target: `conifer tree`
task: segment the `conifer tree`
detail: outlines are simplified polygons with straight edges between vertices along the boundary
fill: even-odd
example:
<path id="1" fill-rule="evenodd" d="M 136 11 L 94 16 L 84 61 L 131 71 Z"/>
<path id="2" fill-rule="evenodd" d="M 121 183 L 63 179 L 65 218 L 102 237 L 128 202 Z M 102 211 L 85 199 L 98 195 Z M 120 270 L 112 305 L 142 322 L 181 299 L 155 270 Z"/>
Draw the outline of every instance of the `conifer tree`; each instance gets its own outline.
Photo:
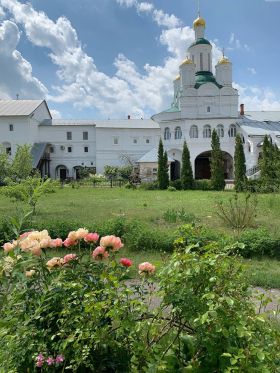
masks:
<path id="1" fill-rule="evenodd" d="M 167 184 L 166 177 L 166 162 L 164 150 L 162 140 L 161 138 L 159 142 L 158 153 L 158 165 L 157 178 L 159 189 L 166 189 L 168 185 L 165 184 Z"/>
<path id="2" fill-rule="evenodd" d="M 164 189 L 167 189 L 169 185 L 169 172 L 168 157 L 167 153 L 165 150 L 163 159 L 164 169 Z"/>
<path id="3" fill-rule="evenodd" d="M 263 142 L 262 153 L 262 157 L 259 162 L 260 166 L 261 176 L 261 181 L 263 185 L 268 186 L 273 182 L 275 181 L 275 172 L 274 165 L 275 153 L 275 149 L 271 142 L 271 141 L 267 135 L 265 135 Z"/>
<path id="4" fill-rule="evenodd" d="M 186 141 L 184 141 L 183 148 L 182 159 L 181 178 L 181 182 L 182 188 L 183 190 L 192 189 L 193 185 L 193 173 L 190 158 L 190 154 Z"/>
<path id="5" fill-rule="evenodd" d="M 245 184 L 247 179 L 246 176 L 246 163 L 243 145 L 242 142 L 240 135 L 238 135 L 237 134 L 235 143 L 234 164 L 234 179 L 235 189 L 238 193 L 245 189 Z"/>
<path id="6" fill-rule="evenodd" d="M 213 189 L 216 190 L 223 190 L 225 186 L 224 170 L 223 163 L 223 157 L 222 152 L 220 147 L 220 143 L 218 135 L 215 129 L 214 129 L 212 133 L 212 140 L 211 144 L 212 148 L 210 165 L 211 171 L 211 184 Z"/>

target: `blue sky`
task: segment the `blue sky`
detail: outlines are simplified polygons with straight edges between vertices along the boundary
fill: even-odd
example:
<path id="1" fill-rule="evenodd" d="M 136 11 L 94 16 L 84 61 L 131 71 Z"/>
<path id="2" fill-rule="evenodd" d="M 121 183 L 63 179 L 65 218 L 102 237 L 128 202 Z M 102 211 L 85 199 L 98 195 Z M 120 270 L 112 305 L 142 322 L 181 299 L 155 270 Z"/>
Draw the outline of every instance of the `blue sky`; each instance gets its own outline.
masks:
<path id="1" fill-rule="evenodd" d="M 18 93 L 22 99 L 35 98 L 46 98 L 54 116 L 68 118 L 122 118 L 129 114 L 135 117 L 147 117 L 168 107 L 172 99 L 172 81 L 178 72 L 178 67 L 185 55 L 187 47 L 193 39 L 192 23 L 197 14 L 197 0 L 49 0 L 33 0 L 29 2 L 16 0 L 0 0 L 0 72 L 0 98 L 15 98 Z M 250 110 L 280 110 L 280 97 L 279 70 L 280 50 L 279 46 L 280 34 L 278 23 L 280 11 L 280 1 L 250 0 L 201 0 L 201 13 L 207 23 L 206 36 L 213 44 L 213 59 L 214 64 L 221 55 L 221 50 L 225 47 L 225 54 L 233 61 L 233 75 L 235 86 L 239 89 L 240 99 Z"/>

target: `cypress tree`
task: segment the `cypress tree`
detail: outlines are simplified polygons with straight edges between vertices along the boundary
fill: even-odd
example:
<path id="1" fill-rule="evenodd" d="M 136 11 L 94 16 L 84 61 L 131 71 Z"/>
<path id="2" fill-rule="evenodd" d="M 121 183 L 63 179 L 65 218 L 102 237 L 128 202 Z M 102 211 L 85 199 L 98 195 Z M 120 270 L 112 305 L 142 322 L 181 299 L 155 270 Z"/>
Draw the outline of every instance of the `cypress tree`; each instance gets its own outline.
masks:
<path id="1" fill-rule="evenodd" d="M 169 172 L 168 157 L 167 153 L 165 150 L 163 159 L 164 173 L 164 188 L 162 189 L 167 189 L 169 185 Z"/>
<path id="2" fill-rule="evenodd" d="M 158 153 L 158 165 L 157 178 L 159 189 L 165 189 L 166 179 L 165 181 L 165 176 L 164 157 L 164 150 L 162 140 L 161 138 L 159 142 Z"/>
<path id="3" fill-rule="evenodd" d="M 182 188 L 183 190 L 192 189 L 193 185 L 193 173 L 190 158 L 190 154 L 186 141 L 184 141 L 183 148 L 182 159 L 181 178 L 181 182 Z"/>
<path id="4" fill-rule="evenodd" d="M 219 138 L 215 129 L 214 129 L 212 133 L 212 139 L 211 146 L 212 148 L 210 165 L 211 171 L 211 184 L 213 189 L 216 190 L 223 190 L 225 186 L 224 172 L 222 151 L 221 151 Z"/>
<path id="5" fill-rule="evenodd" d="M 274 162 L 275 156 L 275 149 L 267 135 L 265 135 L 263 142 L 262 155 L 262 159 L 261 157 L 259 164 L 260 164 L 261 178 L 262 185 L 269 186 L 271 182 L 274 182 L 275 176 Z"/>
<path id="6" fill-rule="evenodd" d="M 244 190 L 245 184 L 247 179 L 246 176 L 246 163 L 243 145 L 242 142 L 240 135 L 237 135 L 236 138 L 235 143 L 234 164 L 234 176 L 235 190 L 238 192 Z"/>

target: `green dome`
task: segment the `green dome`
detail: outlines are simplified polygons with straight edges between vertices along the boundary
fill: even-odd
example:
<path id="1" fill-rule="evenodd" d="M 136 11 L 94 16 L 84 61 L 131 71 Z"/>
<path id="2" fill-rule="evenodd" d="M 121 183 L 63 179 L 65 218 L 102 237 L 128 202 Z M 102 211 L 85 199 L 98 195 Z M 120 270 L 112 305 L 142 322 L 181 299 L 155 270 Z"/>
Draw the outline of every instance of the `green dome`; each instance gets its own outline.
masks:
<path id="1" fill-rule="evenodd" d="M 194 46 L 202 44 L 211 45 L 211 44 L 207 39 L 203 38 L 198 38 L 195 42 L 190 45 L 190 48 Z"/>
<path id="2" fill-rule="evenodd" d="M 217 82 L 215 78 L 211 72 L 205 71 L 201 71 L 194 74 L 196 75 L 196 79 L 195 88 L 197 89 L 202 85 L 208 83 L 212 83 L 216 85 L 219 89 L 223 87 L 219 84 Z"/>

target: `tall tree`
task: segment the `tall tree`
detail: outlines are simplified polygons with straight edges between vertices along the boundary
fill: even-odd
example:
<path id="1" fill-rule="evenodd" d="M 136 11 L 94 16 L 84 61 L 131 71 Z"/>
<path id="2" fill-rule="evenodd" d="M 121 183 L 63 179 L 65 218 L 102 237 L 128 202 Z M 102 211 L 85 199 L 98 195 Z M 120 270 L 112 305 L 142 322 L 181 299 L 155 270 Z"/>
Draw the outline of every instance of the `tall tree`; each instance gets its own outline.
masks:
<path id="1" fill-rule="evenodd" d="M 9 160 L 9 156 L 7 153 L 6 149 L 0 144 L 0 186 L 4 184 L 5 184 L 5 178 L 9 176 L 10 175 L 10 171 L 11 165 Z"/>
<path id="2" fill-rule="evenodd" d="M 266 135 L 265 136 L 263 142 L 262 152 L 262 156 L 259 163 L 260 165 L 261 177 L 261 181 L 263 185 L 269 186 L 270 184 L 275 182 L 276 172 L 275 168 L 274 167 L 275 154 L 275 150 L 274 146 L 273 146 L 270 138 Z"/>
<path id="3" fill-rule="evenodd" d="M 164 160 L 164 150 L 163 146 L 162 139 L 160 139 L 158 149 L 158 166 L 157 177 L 159 189 L 166 189 L 166 182 Z"/>
<path id="4" fill-rule="evenodd" d="M 242 140 L 239 134 L 238 136 L 237 134 L 235 142 L 234 164 L 234 177 L 235 189 L 238 193 L 239 192 L 245 189 L 245 184 L 247 179 L 246 174 L 246 162 Z"/>
<path id="5" fill-rule="evenodd" d="M 223 190 L 225 186 L 224 170 L 223 159 L 222 151 L 221 151 L 219 138 L 217 133 L 215 129 L 214 129 L 212 133 L 212 139 L 211 146 L 212 148 L 210 165 L 211 171 L 211 184 L 213 189 L 216 190 Z"/>
<path id="6" fill-rule="evenodd" d="M 192 189 L 193 185 L 193 172 L 190 159 L 190 154 L 186 141 L 184 141 L 183 148 L 182 159 L 181 178 L 181 182 L 182 188 L 183 190 Z"/>
<path id="7" fill-rule="evenodd" d="M 23 145 L 19 145 L 17 148 L 15 156 L 12 163 L 11 170 L 12 178 L 18 181 L 23 180 L 30 176 L 33 168 L 32 161 L 31 148 L 29 145 L 25 144 Z"/>
<path id="8" fill-rule="evenodd" d="M 167 189 L 169 185 L 169 172 L 168 157 L 167 153 L 165 150 L 163 159 L 164 173 L 164 189 Z"/>

